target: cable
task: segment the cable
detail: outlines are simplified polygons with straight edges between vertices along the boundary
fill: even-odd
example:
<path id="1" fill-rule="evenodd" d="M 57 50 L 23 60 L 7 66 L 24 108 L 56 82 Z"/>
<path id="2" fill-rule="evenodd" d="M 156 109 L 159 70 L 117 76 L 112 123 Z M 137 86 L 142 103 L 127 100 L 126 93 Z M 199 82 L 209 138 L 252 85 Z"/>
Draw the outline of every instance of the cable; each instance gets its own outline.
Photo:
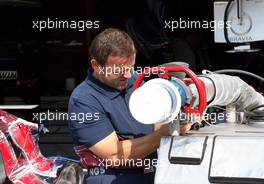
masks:
<path id="1" fill-rule="evenodd" d="M 251 109 L 250 111 L 254 111 L 258 109 L 263 107 L 264 109 L 264 104 L 262 105 L 260 105 Z"/>
<path id="2" fill-rule="evenodd" d="M 264 108 L 264 105 L 259 105 L 261 106 L 258 106 L 252 109 L 253 110 L 245 111 L 244 116 L 244 122 L 248 123 L 257 122 L 263 122 L 264 124 L 264 109 L 261 110 L 256 110 L 263 107 Z"/>
<path id="3" fill-rule="evenodd" d="M 221 69 L 223 70 L 219 70 L 212 72 L 215 73 L 221 74 L 224 73 L 238 73 L 247 75 L 258 79 L 263 82 L 264 82 L 264 78 L 260 76 L 250 72 L 242 70 L 234 69 Z"/>
<path id="4" fill-rule="evenodd" d="M 224 110 L 225 112 L 226 109 L 220 106 L 216 105 L 211 105 L 210 107 L 209 105 L 206 109 L 206 111 L 210 108 L 216 108 L 222 110 Z"/>
<path id="5" fill-rule="evenodd" d="M 244 121 L 247 122 L 264 122 L 264 111 L 255 111 L 253 112 L 245 112 L 244 115 Z"/>
<path id="6" fill-rule="evenodd" d="M 224 13 L 224 36 L 227 43 L 227 44 L 231 44 L 231 43 L 228 37 L 227 24 L 228 15 L 228 11 L 233 1 L 234 0 L 229 0 Z"/>
<path id="7" fill-rule="evenodd" d="M 240 0 L 237 0 L 237 18 L 240 19 L 241 18 L 240 9 Z"/>

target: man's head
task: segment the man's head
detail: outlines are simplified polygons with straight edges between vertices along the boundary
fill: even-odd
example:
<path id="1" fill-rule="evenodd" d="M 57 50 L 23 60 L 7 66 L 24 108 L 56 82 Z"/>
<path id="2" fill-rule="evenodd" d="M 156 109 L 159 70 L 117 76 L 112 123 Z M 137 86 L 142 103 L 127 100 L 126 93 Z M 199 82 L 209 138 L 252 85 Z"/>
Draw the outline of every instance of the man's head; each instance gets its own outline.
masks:
<path id="1" fill-rule="evenodd" d="M 97 35 L 92 42 L 89 50 L 91 59 L 91 64 L 94 71 L 93 75 L 102 82 L 111 87 L 121 91 L 125 89 L 127 85 L 128 80 L 131 76 L 133 71 L 133 67 L 135 63 L 135 56 L 136 52 L 133 41 L 128 34 L 122 31 L 117 29 L 109 28 Z"/>

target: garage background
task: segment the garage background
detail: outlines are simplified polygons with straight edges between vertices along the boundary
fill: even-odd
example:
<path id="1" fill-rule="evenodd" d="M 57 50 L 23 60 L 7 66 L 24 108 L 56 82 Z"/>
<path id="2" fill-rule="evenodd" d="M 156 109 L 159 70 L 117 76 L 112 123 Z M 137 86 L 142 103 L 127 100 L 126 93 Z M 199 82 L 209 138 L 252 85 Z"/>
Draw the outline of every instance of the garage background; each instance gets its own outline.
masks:
<path id="1" fill-rule="evenodd" d="M 262 51 L 255 53 L 248 53 L 228 54 L 223 52 L 231 47 L 225 44 L 215 44 L 213 34 L 209 29 L 188 29 L 172 31 L 164 29 L 164 20 L 176 20 L 181 19 L 213 21 L 213 1 L 209 0 L 200 1 L 180 0 L 136 0 L 132 1 L 82 0 L 76 1 L 50 0 L 26 0 L 20 1 L 0 0 L 0 70 L 1 74 L 0 81 L 0 104 L 9 105 L 36 104 L 40 106 L 33 110 L 12 110 L 11 113 L 44 126 L 49 129 L 49 133 L 40 135 L 40 147 L 44 156 L 65 156 L 77 159 L 72 148 L 72 140 L 68 132 L 66 120 L 57 120 L 41 122 L 33 119 L 33 113 L 48 112 L 67 112 L 68 100 L 72 90 L 72 86 L 76 86 L 85 78 L 89 61 L 88 48 L 92 38 L 105 28 L 114 27 L 122 29 L 129 33 L 135 42 L 137 53 L 137 66 L 154 66 L 168 62 L 177 61 L 183 61 L 189 63 L 191 69 L 198 73 L 203 69 L 214 70 L 228 68 L 247 70 L 264 77 L 264 65 L 263 42 L 254 43 L 252 47 L 262 48 Z M 40 31 L 33 28 L 33 21 L 44 20 L 48 18 L 62 20 L 100 20 L 100 27 L 96 29 L 88 29 L 81 31 L 71 29 L 53 29 Z M 258 90 L 263 92 L 263 85 L 254 79 L 240 76 Z M 14 72 L 7 75 L 10 70 Z"/>

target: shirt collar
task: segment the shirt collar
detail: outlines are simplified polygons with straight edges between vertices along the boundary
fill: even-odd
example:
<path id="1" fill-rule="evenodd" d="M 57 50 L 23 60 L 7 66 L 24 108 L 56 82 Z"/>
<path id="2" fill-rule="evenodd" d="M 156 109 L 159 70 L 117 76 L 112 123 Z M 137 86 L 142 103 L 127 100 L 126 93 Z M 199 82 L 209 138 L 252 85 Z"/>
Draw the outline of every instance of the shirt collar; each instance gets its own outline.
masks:
<path id="1" fill-rule="evenodd" d="M 122 92 L 117 90 L 113 88 L 108 86 L 100 81 L 94 77 L 92 73 L 93 73 L 91 69 L 88 69 L 87 74 L 87 76 L 85 80 L 87 84 L 95 89 L 106 96 L 112 99 L 116 97 L 122 93 Z M 128 81 L 128 85 L 126 90 L 125 91 L 125 92 L 132 87 L 134 82 L 133 81 L 133 77 L 130 79 Z"/>

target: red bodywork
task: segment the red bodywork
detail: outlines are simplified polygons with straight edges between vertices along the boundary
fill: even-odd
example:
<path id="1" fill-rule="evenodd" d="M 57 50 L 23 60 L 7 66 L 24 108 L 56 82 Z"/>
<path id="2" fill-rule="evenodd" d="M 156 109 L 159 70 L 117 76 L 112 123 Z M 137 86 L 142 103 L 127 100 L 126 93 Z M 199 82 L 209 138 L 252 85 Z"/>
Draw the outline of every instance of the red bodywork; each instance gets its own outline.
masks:
<path id="1" fill-rule="evenodd" d="M 43 157 L 39 149 L 38 144 L 35 138 L 38 132 L 38 125 L 33 123 L 28 122 L 4 111 L 0 109 L 0 148 L 2 155 L 3 160 L 6 174 L 10 180 L 14 183 L 21 184 L 44 184 L 46 180 L 51 180 L 55 179 L 57 175 L 58 169 L 63 167 L 63 166 L 68 160 L 57 162 L 56 158 L 50 159 Z M 17 156 L 13 148 L 14 144 L 22 154 Z"/>

